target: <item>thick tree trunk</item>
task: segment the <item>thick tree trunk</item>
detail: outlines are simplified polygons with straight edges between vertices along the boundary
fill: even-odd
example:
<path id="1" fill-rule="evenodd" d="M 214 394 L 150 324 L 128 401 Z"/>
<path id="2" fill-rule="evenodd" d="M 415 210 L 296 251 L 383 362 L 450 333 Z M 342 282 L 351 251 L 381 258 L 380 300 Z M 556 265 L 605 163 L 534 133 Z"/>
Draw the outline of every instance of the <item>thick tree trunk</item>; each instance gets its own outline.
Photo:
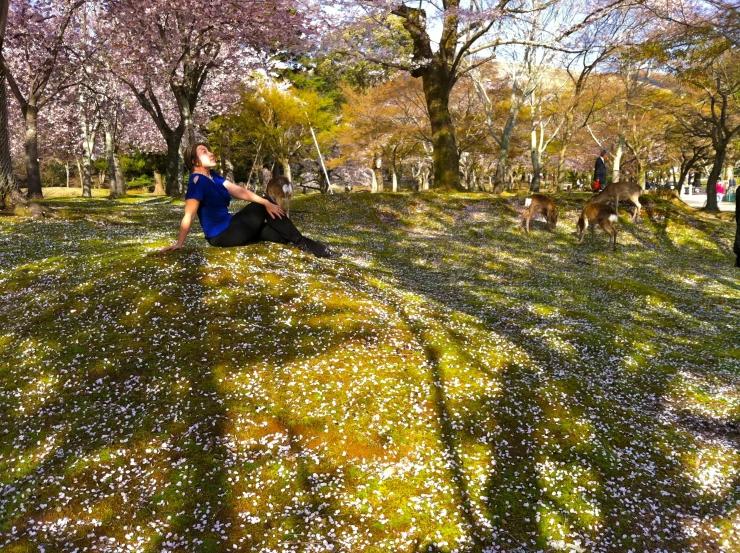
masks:
<path id="1" fill-rule="evenodd" d="M 613 157 L 612 182 L 620 182 L 620 174 L 621 160 L 623 156 L 626 143 L 625 137 L 622 135 L 620 135 Z"/>
<path id="2" fill-rule="evenodd" d="M 168 196 L 178 196 L 182 195 L 183 191 L 184 162 L 181 153 L 181 147 L 182 132 L 176 132 L 169 136 L 167 142 L 168 146 L 167 153 L 167 166 L 165 190 Z"/>
<path id="3" fill-rule="evenodd" d="M 449 108 L 449 103 L 451 86 L 450 77 L 446 77 L 446 69 L 435 66 L 424 72 L 422 76 L 424 93 L 431 125 L 433 154 L 434 188 L 440 188 L 458 190 L 464 189 L 461 183 L 459 165 L 459 153 L 456 142 L 455 131 Z"/>
<path id="4" fill-rule="evenodd" d="M 43 198 L 38 153 L 38 107 L 31 105 L 26 105 L 23 110 L 25 127 L 25 148 L 28 190 L 27 195 L 29 199 Z"/>
<path id="5" fill-rule="evenodd" d="M 10 152 L 10 144 L 7 115 L 7 104 L 5 76 L 0 68 L 0 210 L 4 207 L 9 209 L 19 201 L 23 204 L 23 200 L 19 191 L 18 182 L 13 171 L 12 162 Z"/>

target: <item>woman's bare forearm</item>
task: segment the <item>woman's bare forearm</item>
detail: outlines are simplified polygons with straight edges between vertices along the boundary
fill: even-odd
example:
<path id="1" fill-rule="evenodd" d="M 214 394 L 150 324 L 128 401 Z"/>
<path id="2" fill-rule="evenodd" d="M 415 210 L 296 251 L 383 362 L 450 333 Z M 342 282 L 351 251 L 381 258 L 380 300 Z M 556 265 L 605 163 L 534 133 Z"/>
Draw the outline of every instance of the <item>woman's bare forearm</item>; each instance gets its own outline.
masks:
<path id="1" fill-rule="evenodd" d="M 243 199 L 248 201 L 265 205 L 269 202 L 264 198 L 247 189 L 243 189 L 245 193 Z"/>
<path id="2" fill-rule="evenodd" d="M 193 218 L 191 214 L 187 213 L 183 217 L 180 225 L 178 238 L 177 245 L 182 246 L 192 226 L 192 222 Z"/>

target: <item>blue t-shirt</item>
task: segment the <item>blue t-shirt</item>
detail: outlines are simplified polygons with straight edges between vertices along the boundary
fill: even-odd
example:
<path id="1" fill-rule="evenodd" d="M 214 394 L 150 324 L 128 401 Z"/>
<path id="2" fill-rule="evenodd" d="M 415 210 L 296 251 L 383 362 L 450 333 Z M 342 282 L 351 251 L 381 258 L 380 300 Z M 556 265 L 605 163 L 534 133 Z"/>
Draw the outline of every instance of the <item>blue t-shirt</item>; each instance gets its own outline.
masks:
<path id="1" fill-rule="evenodd" d="M 232 216 L 227 209 L 232 198 L 224 186 L 227 179 L 211 169 L 210 173 L 211 179 L 200 173 L 191 173 L 185 198 L 199 200 L 200 204 L 197 213 L 206 238 L 211 238 L 221 233 L 229 226 Z"/>

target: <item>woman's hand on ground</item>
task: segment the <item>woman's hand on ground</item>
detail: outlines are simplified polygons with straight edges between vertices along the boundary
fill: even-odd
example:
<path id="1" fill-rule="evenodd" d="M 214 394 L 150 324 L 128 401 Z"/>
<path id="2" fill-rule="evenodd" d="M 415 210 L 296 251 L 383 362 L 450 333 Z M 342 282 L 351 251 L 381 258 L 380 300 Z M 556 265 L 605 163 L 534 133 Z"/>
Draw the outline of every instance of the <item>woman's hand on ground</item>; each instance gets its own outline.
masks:
<path id="1" fill-rule="evenodd" d="M 285 215 L 284 211 L 278 206 L 269 202 L 265 206 L 268 213 L 273 220 L 277 216 L 280 220 Z"/>
<path id="2" fill-rule="evenodd" d="M 163 248 L 157 251 L 157 253 L 163 253 L 172 250 L 180 249 L 183 245 L 176 243 L 168 247 Z"/>

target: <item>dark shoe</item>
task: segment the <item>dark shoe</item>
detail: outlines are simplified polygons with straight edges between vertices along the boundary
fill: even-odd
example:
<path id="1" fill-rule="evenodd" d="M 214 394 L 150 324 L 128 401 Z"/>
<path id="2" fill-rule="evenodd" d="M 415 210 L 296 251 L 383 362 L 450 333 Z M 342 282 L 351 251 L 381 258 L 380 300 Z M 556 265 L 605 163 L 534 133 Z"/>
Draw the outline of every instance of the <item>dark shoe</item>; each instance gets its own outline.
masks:
<path id="1" fill-rule="evenodd" d="M 303 251 L 303 252 L 312 254 L 314 253 L 307 242 L 306 243 L 305 239 L 297 243 L 296 246 L 299 250 Z"/>
<path id="2" fill-rule="evenodd" d="M 321 243 L 305 237 L 302 237 L 300 241 L 295 245 L 302 251 L 310 253 L 319 258 L 336 259 L 342 256 L 341 252 L 335 251 L 330 249 L 325 245 Z"/>
<path id="3" fill-rule="evenodd" d="M 342 252 L 338 250 L 334 250 L 327 248 L 325 251 L 326 256 L 322 256 L 328 259 L 338 259 L 344 256 Z"/>

